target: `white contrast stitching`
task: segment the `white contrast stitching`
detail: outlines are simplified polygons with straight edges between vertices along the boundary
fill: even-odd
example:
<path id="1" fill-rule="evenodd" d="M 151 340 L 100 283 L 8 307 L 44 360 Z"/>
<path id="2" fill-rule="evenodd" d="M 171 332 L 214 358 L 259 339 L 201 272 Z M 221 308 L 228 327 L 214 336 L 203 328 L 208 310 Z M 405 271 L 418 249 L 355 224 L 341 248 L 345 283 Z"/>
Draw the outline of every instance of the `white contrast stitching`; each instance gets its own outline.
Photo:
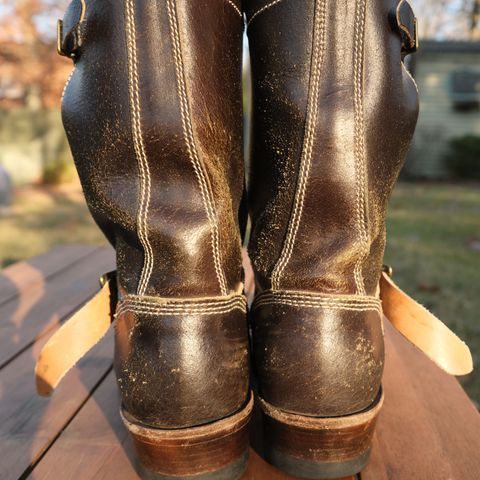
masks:
<path id="1" fill-rule="evenodd" d="M 270 8 L 281 2 L 283 0 L 274 0 L 268 4 L 265 5 L 257 10 L 250 18 L 247 23 L 247 28 L 248 28 L 254 19 L 259 15 Z"/>
<path id="2" fill-rule="evenodd" d="M 225 0 L 228 4 L 232 6 L 239 16 L 241 17 L 243 16 L 241 11 L 235 3 L 231 0 Z"/>
<path id="3" fill-rule="evenodd" d="M 252 309 L 252 311 L 259 307 L 264 305 L 279 304 L 302 307 L 317 308 L 323 308 L 339 310 L 368 311 L 377 311 L 381 314 L 381 302 L 379 298 L 367 296 L 361 297 L 357 295 L 331 294 L 297 291 L 274 291 L 270 290 L 262 293 L 255 300 Z"/>
<path id="4" fill-rule="evenodd" d="M 126 309 L 139 309 L 143 311 L 149 311 L 153 313 L 161 312 L 174 314 L 175 313 L 181 314 L 182 313 L 194 311 L 211 311 L 209 312 L 222 311 L 231 308 L 238 308 L 246 311 L 246 305 L 242 302 L 236 302 L 229 304 L 225 305 L 213 306 L 185 306 L 176 308 L 170 307 L 165 307 L 159 306 L 155 307 L 138 305 L 127 303 L 118 308 L 120 312 Z"/>
<path id="5" fill-rule="evenodd" d="M 403 61 L 401 63 L 402 69 L 407 75 L 411 80 L 416 90 L 417 94 L 419 94 L 418 86 L 415 80 L 412 75 L 408 69 L 405 65 Z"/>
<path id="6" fill-rule="evenodd" d="M 135 154 L 138 163 L 140 182 L 140 195 L 137 215 L 138 235 L 144 251 L 144 262 L 137 290 L 138 294 L 143 294 L 146 290 L 153 268 L 154 257 L 152 247 L 149 241 L 147 222 L 149 206 L 150 205 L 151 185 L 150 171 L 143 137 L 141 121 L 141 113 L 139 93 L 139 83 L 135 15 L 133 0 L 126 0 L 125 4 L 126 8 L 126 24 L 128 63 L 129 86 L 129 94 L 131 107 L 132 123 L 132 132 Z"/>
<path id="7" fill-rule="evenodd" d="M 254 310 L 263 305 L 280 304 L 292 306 L 301 306 L 313 308 L 338 309 L 350 310 L 363 311 L 380 311 L 380 307 L 376 305 L 361 305 L 336 303 L 316 302 L 311 302 L 298 300 L 282 299 L 273 298 L 271 299 L 266 299 L 260 302 L 254 304 L 253 309 Z"/>
<path id="8" fill-rule="evenodd" d="M 300 163 L 299 177 L 291 220 L 288 227 L 286 239 L 280 256 L 272 272 L 272 289 L 276 291 L 279 287 L 280 278 L 291 257 L 303 210 L 303 206 L 311 161 L 315 134 L 315 129 L 318 113 L 318 100 L 320 88 L 320 75 L 323 62 L 325 47 L 325 36 L 326 8 L 327 0 L 316 1 L 315 22 L 313 36 L 313 59 L 311 83 L 309 90 L 306 130 Z"/>
<path id="9" fill-rule="evenodd" d="M 378 305 L 356 305 L 347 303 L 345 304 L 339 303 L 335 304 L 324 302 L 315 302 L 301 301 L 278 298 L 271 298 L 255 303 L 252 308 L 252 312 L 261 306 L 267 305 L 278 304 L 297 307 L 320 308 L 335 310 L 362 311 L 375 311 L 381 314 L 381 307 Z"/>
<path id="10" fill-rule="evenodd" d="M 143 313 L 152 313 L 165 315 L 170 314 L 207 313 L 221 313 L 235 309 L 239 309 L 246 312 L 247 308 L 247 301 L 244 295 L 236 295 L 228 297 L 219 297 L 216 299 L 209 298 L 199 299 L 176 299 L 161 297 L 149 297 L 134 295 L 127 295 L 118 302 L 120 303 L 116 314 L 120 314 L 127 310 L 136 311 Z"/>
<path id="11" fill-rule="evenodd" d="M 69 85 L 75 71 L 76 67 L 75 63 L 73 67 L 73 68 L 68 77 L 63 89 L 61 97 L 61 101 L 62 103 L 67 89 Z"/>
<path id="12" fill-rule="evenodd" d="M 187 307 L 180 309 L 154 308 L 137 306 L 138 305 L 124 305 L 120 307 L 117 312 L 118 316 L 126 311 L 135 311 L 143 313 L 150 313 L 160 315 L 175 315 L 199 313 L 222 313 L 238 309 L 246 313 L 246 306 L 243 304 L 234 304 L 230 305 L 215 307 Z"/>
<path id="13" fill-rule="evenodd" d="M 178 306 L 178 308 L 163 306 L 150 307 L 150 306 L 135 305 L 128 303 L 121 303 L 116 313 L 117 316 L 129 311 L 146 314 L 165 315 L 196 314 L 217 314 L 226 313 L 238 309 L 245 313 L 247 312 L 246 303 L 242 301 L 243 302 L 233 302 L 225 304 L 221 304 L 214 306 L 207 306 L 195 304 L 190 305 Z"/>
<path id="14" fill-rule="evenodd" d="M 167 8 L 175 62 L 177 83 L 177 89 L 180 99 L 181 114 L 184 137 L 190 158 L 194 168 L 195 173 L 199 182 L 202 198 L 210 225 L 211 231 L 211 246 L 213 255 L 214 265 L 222 296 L 228 294 L 224 272 L 222 270 L 219 243 L 219 234 L 213 197 L 206 172 L 196 150 L 188 103 L 180 41 L 180 35 L 178 29 L 177 18 L 174 0 L 167 0 Z"/>
<path id="15" fill-rule="evenodd" d="M 76 64 L 74 62 L 73 68 L 69 75 L 62 91 L 61 100 L 62 103 L 65 95 L 66 90 L 68 87 L 72 78 L 76 68 Z M 85 0 L 81 0 L 81 13 L 79 21 L 80 24 L 84 21 L 86 13 L 86 8 L 87 8 Z"/>
<path id="16" fill-rule="evenodd" d="M 379 305 L 381 304 L 380 300 L 374 297 L 366 297 L 343 295 L 337 295 L 333 296 L 326 294 L 310 294 L 302 292 L 297 293 L 293 292 L 281 292 L 277 291 L 273 292 L 271 291 L 268 293 L 263 293 L 257 297 L 256 302 L 260 301 L 266 298 L 283 298 L 297 300 L 303 300 L 311 302 L 336 303 L 345 303 L 361 305 Z"/>
<path id="17" fill-rule="evenodd" d="M 158 312 L 133 308 L 127 308 L 120 311 L 120 310 L 115 314 L 116 318 L 128 312 L 132 312 L 138 314 L 148 315 L 163 316 L 171 316 L 180 315 L 184 316 L 189 315 L 216 315 L 223 314 L 231 312 L 235 310 L 239 310 L 243 313 L 246 313 L 246 309 L 243 309 L 238 306 L 226 309 L 214 311 L 206 310 L 195 310 L 180 312 L 166 312 L 162 311 Z"/>
<path id="18" fill-rule="evenodd" d="M 366 184 L 365 146 L 364 142 L 365 132 L 365 124 L 363 103 L 364 85 L 363 87 L 364 75 L 364 43 L 366 0 L 357 0 L 355 12 L 356 19 L 355 26 L 354 67 L 354 105 L 355 117 L 354 138 L 356 186 L 357 187 L 356 202 L 357 226 L 359 233 L 359 241 L 361 245 L 361 251 L 354 268 L 354 276 L 358 295 L 366 295 L 365 286 L 362 270 L 362 265 L 365 258 L 368 254 L 369 245 L 367 221 Z"/>
<path id="19" fill-rule="evenodd" d="M 154 298 L 148 299 L 144 297 L 132 296 L 128 295 L 121 300 L 121 303 L 127 303 L 147 306 L 156 307 L 171 307 L 176 308 L 177 306 L 182 307 L 186 305 L 191 306 L 208 306 L 227 305 L 231 303 L 238 302 L 247 303 L 245 297 L 239 296 L 232 297 L 225 300 L 215 300 L 211 301 L 207 300 L 198 301 L 194 300 L 175 300 L 169 299 L 167 300 L 163 298 L 156 301 Z"/>

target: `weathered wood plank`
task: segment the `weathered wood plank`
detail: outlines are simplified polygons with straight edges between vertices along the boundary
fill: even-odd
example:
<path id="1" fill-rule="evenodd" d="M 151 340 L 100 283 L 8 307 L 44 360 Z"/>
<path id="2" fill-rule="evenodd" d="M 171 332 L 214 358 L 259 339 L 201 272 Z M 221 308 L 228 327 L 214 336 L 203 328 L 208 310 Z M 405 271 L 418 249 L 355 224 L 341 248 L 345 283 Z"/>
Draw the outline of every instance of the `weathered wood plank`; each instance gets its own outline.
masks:
<path id="1" fill-rule="evenodd" d="M 114 375 L 112 371 L 35 468 L 29 478 L 33 480 L 47 480 L 53 478 L 57 472 L 61 472 L 62 479 L 70 479 L 95 480 L 99 479 L 136 480 L 140 478 L 134 469 L 134 459 L 132 445 L 118 413 L 119 404 Z M 255 451 L 251 448 L 249 466 L 241 480 L 285 480 L 293 478 L 286 476 L 265 462 Z M 351 478 L 344 480 L 355 480 Z"/>
<path id="2" fill-rule="evenodd" d="M 137 478 L 131 462 L 131 445 L 119 415 L 119 403 L 113 371 L 99 387 L 33 471 L 29 478 L 38 480 L 55 478 L 55 472 L 61 472 L 62 479 L 110 479 L 114 478 L 120 480 Z"/>
<path id="3" fill-rule="evenodd" d="M 48 338 L 47 332 L 53 333 L 68 314 L 78 309 L 98 288 L 98 276 L 105 271 L 113 268 L 113 250 L 108 248 L 80 248 L 72 251 L 62 250 L 53 257 L 46 255 L 46 260 L 56 260 L 59 264 L 46 266 L 45 257 L 35 265 L 40 273 L 36 279 L 27 274 L 29 269 L 24 267 L 16 273 L 18 298 L 11 297 L 0 308 L 1 322 L 0 345 L 0 356 L 10 359 L 0 371 L 0 450 L 2 457 L 0 464 L 0 480 L 18 479 L 45 452 L 89 397 L 91 392 L 111 367 L 112 357 L 112 334 L 93 349 L 67 377 L 50 400 L 36 396 L 34 377 L 34 364 L 41 348 Z"/>
<path id="4" fill-rule="evenodd" d="M 38 282 L 43 283 L 53 275 L 91 253 L 99 247 L 82 245 L 70 245 L 66 246 L 58 246 L 45 253 L 28 260 L 16 263 L 0 271 L 0 305 L 14 297 L 18 296 L 19 291 L 24 291 L 31 287 Z"/>
<path id="5" fill-rule="evenodd" d="M 455 378 L 444 373 L 414 347 L 402 338 L 391 326 L 387 324 L 387 353 L 386 368 L 383 382 L 385 394 L 385 405 L 378 424 L 371 462 L 362 474 L 362 480 L 389 480 L 394 479 L 425 480 L 429 479 L 442 480 L 475 480 L 480 478 L 480 416 Z"/>
<path id="6" fill-rule="evenodd" d="M 0 307 L 0 369 L 37 339 L 49 332 L 65 318 L 71 314 L 99 289 L 98 278 L 100 274 L 114 268 L 114 251 L 109 247 L 101 247 L 95 249 L 85 256 L 81 256 L 77 260 L 48 278 L 44 278 L 41 272 L 37 271 L 38 281 L 31 282 L 27 290 L 23 287 L 19 288 L 19 295 L 11 298 Z"/>
<path id="7" fill-rule="evenodd" d="M 436 479 L 475 480 L 480 477 L 480 460 L 477 454 L 480 449 L 480 418 L 471 403 L 455 380 L 442 372 L 391 328 L 387 328 L 387 365 L 384 383 L 386 401 L 376 437 L 371 463 L 362 474 L 362 480 Z M 47 479 L 58 466 L 67 478 L 95 479 L 100 478 L 139 479 L 132 464 L 133 460 L 130 442 L 118 414 L 118 402 L 114 377 L 112 372 L 62 434 L 35 469 L 32 475 L 33 479 Z M 265 479 L 280 480 L 288 478 L 267 464 L 252 449 L 250 464 L 243 480 Z M 260 434 L 257 416 L 253 427 L 256 435 Z"/>
<path id="8" fill-rule="evenodd" d="M 0 372 L 0 450 L 2 457 L 0 463 L 0 480 L 16 480 L 44 453 L 88 398 L 92 390 L 111 367 L 112 359 L 112 334 L 97 346 L 67 375 L 54 395 L 48 399 L 37 396 L 35 390 L 34 365 L 40 349 L 47 340 L 46 336 L 34 344 L 33 348 L 27 349 Z M 66 478 L 59 474 L 56 478 Z"/>
<path id="9" fill-rule="evenodd" d="M 110 270 L 113 261 L 104 268 L 95 253 L 72 269 L 67 267 L 64 278 L 60 272 L 45 284 L 51 300 L 42 305 L 44 323 L 36 330 L 38 340 L 9 363 L 0 373 L 0 480 L 14 480 L 33 467 L 29 479 L 102 479 L 137 480 L 131 444 L 118 414 L 119 403 L 114 374 L 110 370 L 113 338 L 102 341 L 86 359 L 68 376 L 52 399 L 48 400 L 37 397 L 34 392 L 33 369 L 35 359 L 47 335 L 38 337 L 38 330 L 58 327 L 59 322 L 53 322 L 50 327 L 48 311 L 59 311 L 77 291 L 73 286 L 83 268 L 83 282 L 91 282 L 91 293 L 80 295 L 71 304 L 72 312 L 97 289 L 97 278 L 103 269 Z M 387 360 L 383 384 L 386 396 L 385 406 L 378 425 L 371 462 L 362 474 L 362 480 L 428 480 L 432 479 L 475 480 L 480 477 L 480 416 L 456 380 L 443 373 L 387 324 Z M 251 449 L 251 460 L 243 480 L 284 480 L 288 478 L 267 464 L 255 451 Z M 261 452 L 261 426 L 257 415 L 253 427 L 253 445 Z M 31 332 L 38 317 L 31 317 L 28 311 Z M 68 287 L 62 288 L 58 281 L 59 276 Z M 61 296 L 61 302 L 54 301 L 58 292 Z M 253 285 L 250 278 L 246 278 L 250 289 Z"/>

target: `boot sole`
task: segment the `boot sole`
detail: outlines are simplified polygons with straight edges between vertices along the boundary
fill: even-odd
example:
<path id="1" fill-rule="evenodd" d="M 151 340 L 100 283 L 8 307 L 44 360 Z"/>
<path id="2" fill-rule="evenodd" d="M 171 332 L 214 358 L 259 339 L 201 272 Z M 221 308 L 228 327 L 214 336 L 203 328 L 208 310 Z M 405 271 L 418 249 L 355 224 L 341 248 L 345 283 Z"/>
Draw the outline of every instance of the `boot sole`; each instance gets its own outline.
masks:
<path id="1" fill-rule="evenodd" d="M 266 457 L 269 462 L 287 474 L 303 478 L 318 479 L 330 479 L 355 475 L 361 471 L 368 462 L 372 443 L 375 426 L 379 413 L 383 404 L 383 392 L 380 392 L 377 398 L 369 408 L 359 413 L 342 417 L 331 417 L 327 418 L 311 417 L 288 413 L 276 408 L 260 398 L 259 402 L 263 413 L 266 442 Z"/>
<path id="2" fill-rule="evenodd" d="M 137 455 L 138 472 L 143 480 L 171 480 L 175 479 L 210 480 L 235 480 L 240 478 L 246 469 L 248 461 L 248 427 L 253 407 L 253 397 L 251 393 L 249 401 L 243 409 L 231 416 L 209 424 L 181 429 L 163 429 L 148 427 L 133 421 L 125 411 L 121 410 L 121 417 L 132 438 Z"/>

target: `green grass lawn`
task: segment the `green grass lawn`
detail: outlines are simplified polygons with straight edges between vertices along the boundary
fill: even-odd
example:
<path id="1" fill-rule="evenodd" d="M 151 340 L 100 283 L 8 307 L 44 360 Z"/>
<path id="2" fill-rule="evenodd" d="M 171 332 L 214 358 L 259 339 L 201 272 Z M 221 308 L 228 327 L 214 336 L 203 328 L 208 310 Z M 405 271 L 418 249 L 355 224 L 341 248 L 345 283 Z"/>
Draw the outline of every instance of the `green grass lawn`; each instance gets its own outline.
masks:
<path id="1" fill-rule="evenodd" d="M 403 184 L 397 186 L 391 202 L 388 221 L 388 242 L 386 262 L 394 267 L 394 279 L 403 289 L 430 309 L 458 333 L 469 345 L 473 351 L 475 364 L 480 369 L 480 323 L 478 319 L 480 308 L 480 187 L 438 184 Z M 64 187 L 60 189 L 45 189 L 31 188 L 18 191 L 11 214 L 0 219 L 0 266 L 4 267 L 13 262 L 30 257 L 47 250 L 58 244 L 73 243 L 101 244 L 106 242 L 91 219 L 78 187 Z M 478 406 L 480 402 L 480 372 L 476 372 L 461 381 Z"/>
<path id="2" fill-rule="evenodd" d="M 480 324 L 479 320 L 480 306 L 480 185 L 410 184 L 403 183 L 397 186 L 390 204 L 387 226 L 388 232 L 388 241 L 385 262 L 393 266 L 395 281 L 407 292 L 423 304 L 463 338 L 470 347 L 474 356 L 476 371 L 462 380 L 464 387 L 478 406 L 480 402 Z"/>

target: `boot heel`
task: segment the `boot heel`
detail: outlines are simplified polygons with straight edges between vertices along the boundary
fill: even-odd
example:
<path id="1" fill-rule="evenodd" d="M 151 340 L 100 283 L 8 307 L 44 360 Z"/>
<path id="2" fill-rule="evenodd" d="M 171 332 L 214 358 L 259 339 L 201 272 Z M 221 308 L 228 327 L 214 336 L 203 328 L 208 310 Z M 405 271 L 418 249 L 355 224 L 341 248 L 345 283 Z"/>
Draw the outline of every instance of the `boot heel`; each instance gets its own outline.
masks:
<path id="1" fill-rule="evenodd" d="M 251 395 L 248 403 L 242 410 L 227 418 L 216 421 L 210 424 L 182 429 L 163 429 L 147 427 L 135 422 L 125 411 L 121 411 L 121 416 L 132 438 L 138 458 L 139 470 L 142 478 L 146 480 L 163 480 L 176 478 L 202 480 L 235 480 L 240 478 L 246 468 L 248 459 L 248 425 L 253 407 L 253 395 Z"/>
<path id="2" fill-rule="evenodd" d="M 303 416 L 285 412 L 274 407 L 262 399 L 259 399 L 263 414 L 266 439 L 266 456 L 270 463 L 286 473 L 298 477 L 316 479 L 327 479 L 351 476 L 360 472 L 368 461 L 370 453 L 374 430 L 377 418 L 383 403 L 383 393 L 380 393 L 374 403 L 367 409 L 359 413 L 343 417 L 336 417 L 324 418 Z"/>

